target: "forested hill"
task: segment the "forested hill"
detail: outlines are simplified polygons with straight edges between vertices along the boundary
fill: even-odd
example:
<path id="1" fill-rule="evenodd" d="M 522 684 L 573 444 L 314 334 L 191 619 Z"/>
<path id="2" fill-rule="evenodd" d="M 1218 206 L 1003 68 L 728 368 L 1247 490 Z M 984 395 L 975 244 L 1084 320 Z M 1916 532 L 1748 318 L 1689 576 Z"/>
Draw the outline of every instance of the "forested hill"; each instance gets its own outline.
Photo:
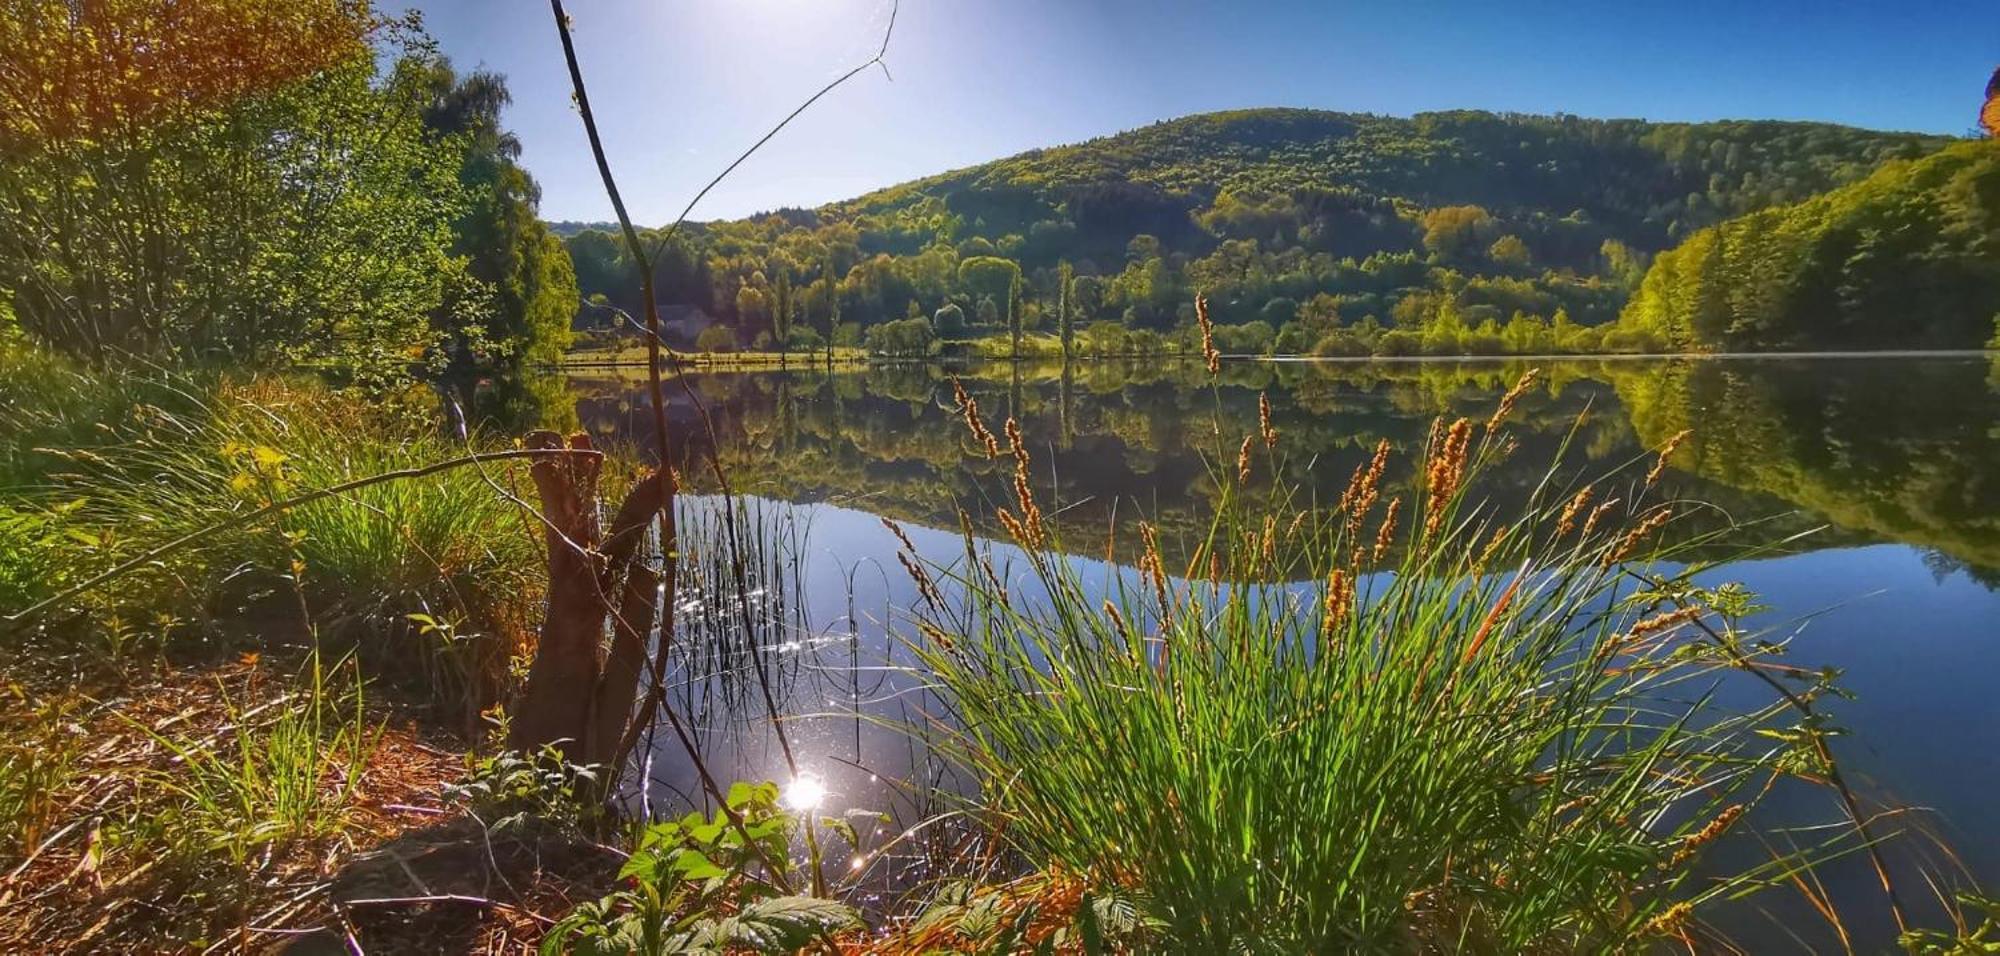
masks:
<path id="1" fill-rule="evenodd" d="M 1697 232 L 1681 246 L 1658 257 L 1620 321 L 1620 328 L 1686 350 L 1759 350 L 1789 348 L 2000 348 L 2000 139 L 1964 143 L 1920 160 L 1891 163 L 1861 182 L 1800 203 L 1764 210 Z"/>
<path id="2" fill-rule="evenodd" d="M 1284 351 L 1496 347 L 1501 336 L 1568 334 L 1614 318 L 1643 273 L 1648 256 L 1709 225 L 1749 211 L 1799 200 L 1860 179 L 1886 160 L 1921 156 L 1947 145 L 1948 138 L 1789 122 L 1656 123 L 1458 111 L 1397 118 L 1290 109 L 1264 109 L 1191 116 L 1071 146 L 1040 150 L 870 193 L 851 201 L 705 225 L 667 256 L 662 294 L 669 302 L 700 306 L 735 332 L 737 343 L 851 337 L 883 322 L 923 316 L 938 336 L 963 337 L 1019 326 L 1054 332 L 1064 309 L 1080 335 L 1094 322 L 1163 334 L 1186 324 L 1194 289 L 1205 290 L 1242 348 L 1257 348 L 1273 336 Z M 569 239 L 583 289 L 633 305 L 612 235 L 585 229 Z"/>

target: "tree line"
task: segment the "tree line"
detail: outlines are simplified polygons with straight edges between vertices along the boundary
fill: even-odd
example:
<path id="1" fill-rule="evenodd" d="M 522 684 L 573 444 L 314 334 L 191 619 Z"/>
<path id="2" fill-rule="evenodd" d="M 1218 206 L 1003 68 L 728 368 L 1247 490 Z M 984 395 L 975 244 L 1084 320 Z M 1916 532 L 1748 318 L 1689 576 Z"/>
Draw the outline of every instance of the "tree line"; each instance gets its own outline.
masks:
<path id="1" fill-rule="evenodd" d="M 1419 352 L 1590 351 L 1643 347 L 1645 342 L 1612 324 L 1658 251 L 1730 216 L 1808 197 L 1860 179 L 1885 160 L 1926 155 L 1950 142 L 1942 137 L 1867 131 L 1823 124 L 1756 122 L 1670 124 L 1462 112 L 1424 114 L 1408 119 L 1297 110 L 1254 110 L 1183 118 L 1073 146 L 1039 150 L 814 209 L 792 209 L 685 230 L 660 270 L 660 296 L 718 319 L 705 344 L 721 348 L 810 349 L 833 344 L 905 351 L 979 338 L 1003 352 L 1040 353 L 1113 340 L 1112 325 L 1143 343 L 1184 341 L 1196 290 L 1207 294 L 1225 336 L 1246 350 L 1348 354 Z M 637 291 L 612 236 L 579 223 L 564 231 L 583 291 L 632 312 Z M 609 309 L 583 323 L 610 321 Z"/>
<path id="2" fill-rule="evenodd" d="M 1893 162 L 1861 182 L 1800 203 L 1756 212 L 1703 230 L 1656 259 L 1619 323 L 1621 332 L 1676 349 L 1702 351 L 1826 348 L 2000 348 L 2000 140 L 1966 142 L 1920 160 Z"/>

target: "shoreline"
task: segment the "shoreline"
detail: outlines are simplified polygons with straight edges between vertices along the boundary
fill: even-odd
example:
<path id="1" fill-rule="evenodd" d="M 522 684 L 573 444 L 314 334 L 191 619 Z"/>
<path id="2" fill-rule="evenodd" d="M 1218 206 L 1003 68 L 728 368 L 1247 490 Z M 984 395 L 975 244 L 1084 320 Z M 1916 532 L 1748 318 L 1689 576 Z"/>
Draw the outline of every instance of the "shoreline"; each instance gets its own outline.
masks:
<path id="1" fill-rule="evenodd" d="M 1516 355 L 1406 355 L 1342 356 L 1222 354 L 1224 360 L 1278 364 L 1343 364 L 1494 363 L 1535 361 L 1786 360 L 1845 360 L 1898 358 L 2000 358 L 2000 349 L 1896 349 L 1855 351 L 1816 350 L 1753 352 L 1590 353 L 1527 353 Z M 838 356 L 830 363 L 822 359 L 793 362 L 779 359 L 780 353 L 741 353 L 745 358 L 719 361 L 690 358 L 683 360 L 684 371 L 757 371 L 926 364 L 945 364 L 948 360 L 938 357 L 878 356 Z M 559 371 L 648 367 L 646 360 L 562 361 L 541 366 L 545 371 Z M 1095 356 L 1070 360 L 1076 364 L 1149 360 L 1196 360 L 1194 355 L 1148 353 L 1142 354 Z M 984 363 L 1059 364 L 1062 360 L 1051 355 L 1012 359 L 1000 357 L 978 359 Z"/>

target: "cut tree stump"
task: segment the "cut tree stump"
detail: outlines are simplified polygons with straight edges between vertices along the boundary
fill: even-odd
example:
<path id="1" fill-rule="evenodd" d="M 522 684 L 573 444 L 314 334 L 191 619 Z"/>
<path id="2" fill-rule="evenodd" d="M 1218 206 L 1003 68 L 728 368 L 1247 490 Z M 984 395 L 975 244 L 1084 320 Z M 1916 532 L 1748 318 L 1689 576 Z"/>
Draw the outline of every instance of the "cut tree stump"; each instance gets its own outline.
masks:
<path id="1" fill-rule="evenodd" d="M 548 558 L 548 608 L 525 688 L 513 714 L 510 745 L 531 753 L 553 743 L 573 762 L 610 765 L 624 755 L 617 753 L 637 700 L 645 668 L 647 643 L 659 618 L 660 576 L 640 552 L 650 522 L 668 503 L 666 482 L 657 470 L 633 485 L 606 531 L 600 532 L 601 503 L 598 486 L 602 456 L 581 454 L 538 457 L 530 470 L 541 504 Z M 528 448 L 592 451 L 588 436 L 578 433 L 565 440 L 552 431 L 536 431 L 527 437 Z"/>

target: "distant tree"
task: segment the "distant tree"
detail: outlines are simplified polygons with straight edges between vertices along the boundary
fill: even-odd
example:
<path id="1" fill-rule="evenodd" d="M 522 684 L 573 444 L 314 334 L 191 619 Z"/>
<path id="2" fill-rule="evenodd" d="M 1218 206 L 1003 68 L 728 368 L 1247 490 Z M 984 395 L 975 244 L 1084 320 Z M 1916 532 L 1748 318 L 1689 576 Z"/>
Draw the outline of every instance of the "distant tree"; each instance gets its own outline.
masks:
<path id="1" fill-rule="evenodd" d="M 777 270 L 777 278 L 773 284 L 770 304 L 772 328 L 775 340 L 783 350 L 790 351 L 792 336 L 792 319 L 796 307 L 794 291 L 788 267 L 779 263 Z"/>
<path id="2" fill-rule="evenodd" d="M 2000 68 L 1996 68 L 1986 87 L 1985 98 L 1980 114 L 1979 124 L 1989 137 L 2000 138 Z"/>
<path id="3" fill-rule="evenodd" d="M 933 318 L 933 327 L 939 338 L 945 340 L 961 340 L 969 337 L 969 331 L 963 311 L 956 303 L 947 303 L 935 312 Z"/>
<path id="4" fill-rule="evenodd" d="M 929 320 L 921 316 L 882 323 L 871 327 L 865 332 L 864 343 L 869 351 L 885 355 L 908 356 L 921 356 L 930 354 L 937 339 L 933 328 Z"/>
<path id="5" fill-rule="evenodd" d="M 502 76 L 482 70 L 458 77 L 447 59 L 407 59 L 398 69 L 428 97 L 422 118 L 433 134 L 459 151 L 459 179 L 470 202 L 455 224 L 454 253 L 465 258 L 472 281 L 433 311 L 433 322 L 450 352 L 446 362 L 461 375 L 519 366 L 523 361 L 552 362 L 570 345 L 572 321 L 580 305 L 578 285 L 567 247 L 550 233 L 538 215 L 539 187 L 519 163 L 520 142 L 500 125 L 501 110 L 512 100 Z"/>
<path id="6" fill-rule="evenodd" d="M 1425 249 L 1444 261 L 1456 261 L 1465 259 L 1487 242 L 1486 234 L 1493 232 L 1493 222 L 1486 209 L 1476 205 L 1464 205 L 1433 209 L 1423 215 L 1424 234 L 1422 242 Z"/>
<path id="7" fill-rule="evenodd" d="M 1073 355 L 1075 327 L 1071 296 L 1075 280 L 1074 269 L 1066 259 L 1058 263 L 1057 284 L 1057 323 L 1063 357 L 1067 359 Z"/>
<path id="8" fill-rule="evenodd" d="M 734 300 L 737 323 L 740 328 L 747 330 L 761 330 L 768 325 L 770 314 L 769 298 L 750 278 L 740 280 L 739 288 Z"/>
<path id="9" fill-rule="evenodd" d="M 833 259 L 830 252 L 824 263 L 822 271 L 822 294 L 826 304 L 826 336 L 830 344 L 840 344 L 838 336 L 841 324 L 840 289 Z"/>
<path id="10" fill-rule="evenodd" d="M 703 330 L 696 338 L 695 345 L 696 351 L 715 353 L 733 352 L 737 349 L 738 342 L 735 332 L 721 323 L 716 323 Z"/>
<path id="11" fill-rule="evenodd" d="M 1488 256 L 1495 264 L 1514 271 L 1525 271 L 1530 264 L 1530 253 L 1526 244 L 1518 237 L 1511 234 L 1507 234 L 1494 241 L 1488 251 Z"/>
<path id="12" fill-rule="evenodd" d="M 968 293 L 975 297 L 986 296 L 993 298 L 999 304 L 1007 301 L 1021 273 L 1019 264 L 1009 259 L 991 256 L 984 256 L 960 260 L 957 271 L 959 284 Z"/>
<path id="13" fill-rule="evenodd" d="M 1605 239 L 1600 247 L 1600 254 L 1603 259 L 1605 274 L 1629 290 L 1636 289 L 1645 272 L 1646 266 L 1646 257 L 1618 239 Z"/>
<path id="14" fill-rule="evenodd" d="M 1022 280 L 1018 268 L 1014 272 L 1007 294 L 1007 320 L 1012 346 L 1012 355 L 1017 357 L 1022 354 L 1024 323 L 1022 300 Z"/>

